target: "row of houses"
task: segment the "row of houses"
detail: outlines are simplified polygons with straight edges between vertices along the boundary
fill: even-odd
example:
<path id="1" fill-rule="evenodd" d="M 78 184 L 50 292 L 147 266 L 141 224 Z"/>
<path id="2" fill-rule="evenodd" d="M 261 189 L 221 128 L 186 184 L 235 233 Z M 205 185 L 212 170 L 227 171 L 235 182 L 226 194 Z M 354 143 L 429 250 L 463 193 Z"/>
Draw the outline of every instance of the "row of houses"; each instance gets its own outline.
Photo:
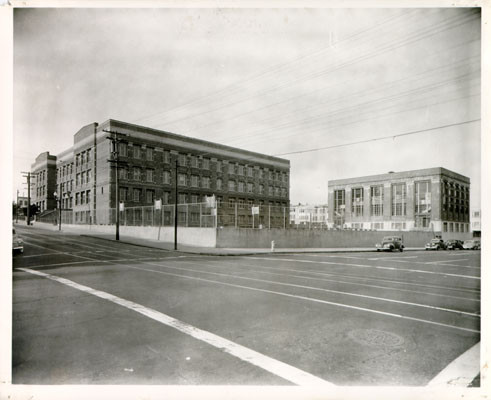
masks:
<path id="1" fill-rule="evenodd" d="M 465 233 L 476 229 L 475 221 L 471 222 L 470 197 L 470 178 L 443 168 L 433 168 L 329 181 L 327 203 L 322 205 L 290 205 L 290 160 L 283 159 L 125 122 L 110 119 L 102 123 L 92 123 L 80 129 L 73 137 L 73 145 L 58 155 L 45 152 L 39 155 L 31 167 L 33 185 L 31 202 L 37 205 L 42 214 L 61 209 L 69 211 L 74 223 L 111 224 L 114 213 L 104 211 L 124 207 L 152 207 L 157 200 L 162 205 L 179 204 L 199 204 L 212 195 L 216 200 L 219 223 L 244 227 L 299 227 L 339 229 L 386 230 L 427 230 Z"/>

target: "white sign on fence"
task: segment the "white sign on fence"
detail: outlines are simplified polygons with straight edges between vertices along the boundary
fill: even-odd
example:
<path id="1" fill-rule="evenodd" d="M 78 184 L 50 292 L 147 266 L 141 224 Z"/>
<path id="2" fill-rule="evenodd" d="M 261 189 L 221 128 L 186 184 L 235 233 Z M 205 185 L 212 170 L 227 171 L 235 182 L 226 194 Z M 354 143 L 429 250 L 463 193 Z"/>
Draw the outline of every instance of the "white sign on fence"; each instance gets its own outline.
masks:
<path id="1" fill-rule="evenodd" d="M 252 215 L 259 215 L 259 208 L 257 205 L 256 207 L 252 207 Z"/>
<path id="2" fill-rule="evenodd" d="M 212 196 L 207 196 L 206 199 L 207 206 L 211 208 L 215 208 L 215 197 L 214 195 Z"/>
<path id="3" fill-rule="evenodd" d="M 160 198 L 159 200 L 155 200 L 155 208 L 156 210 L 160 210 L 161 208 L 162 202 Z"/>
<path id="4" fill-rule="evenodd" d="M 120 202 L 119 207 L 119 211 L 123 212 L 124 210 L 124 202 Z"/>

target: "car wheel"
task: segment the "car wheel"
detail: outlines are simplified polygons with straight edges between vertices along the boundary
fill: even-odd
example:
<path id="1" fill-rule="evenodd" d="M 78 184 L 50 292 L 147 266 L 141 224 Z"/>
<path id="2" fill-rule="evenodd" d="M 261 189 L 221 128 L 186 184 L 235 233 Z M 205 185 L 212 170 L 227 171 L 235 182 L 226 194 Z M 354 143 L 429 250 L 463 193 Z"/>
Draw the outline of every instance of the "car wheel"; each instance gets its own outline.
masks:
<path id="1" fill-rule="evenodd" d="M 402 247 L 399 249 L 401 253 L 402 251 L 403 253 L 403 248 Z"/>
<path id="2" fill-rule="evenodd" d="M 378 252 L 380 252 L 380 249 L 375 250 Z"/>

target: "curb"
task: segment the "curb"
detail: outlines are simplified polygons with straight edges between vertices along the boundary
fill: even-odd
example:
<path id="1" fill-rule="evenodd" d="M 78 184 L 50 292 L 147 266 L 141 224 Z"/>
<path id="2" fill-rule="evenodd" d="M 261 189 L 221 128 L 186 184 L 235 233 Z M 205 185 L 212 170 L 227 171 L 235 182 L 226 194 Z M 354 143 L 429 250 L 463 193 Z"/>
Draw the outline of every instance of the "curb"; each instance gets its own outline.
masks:
<path id="1" fill-rule="evenodd" d="M 331 250 L 327 249 L 322 251 L 282 251 L 282 250 L 258 252 L 237 252 L 233 253 L 221 252 L 214 253 L 214 252 L 201 251 L 177 250 L 163 248 L 140 243 L 136 243 L 122 239 L 122 240 L 117 241 L 113 239 L 94 235 L 80 234 L 80 236 L 94 238 L 113 242 L 117 242 L 146 248 L 156 249 L 169 252 L 173 251 L 185 254 L 201 255 L 206 256 L 228 257 L 241 256 L 272 255 L 270 254 L 318 254 L 333 253 L 331 254 L 352 252 L 361 253 L 377 253 L 376 249 L 354 249 L 350 248 Z M 420 251 L 425 249 L 414 248 L 412 249 L 406 249 L 403 251 Z"/>

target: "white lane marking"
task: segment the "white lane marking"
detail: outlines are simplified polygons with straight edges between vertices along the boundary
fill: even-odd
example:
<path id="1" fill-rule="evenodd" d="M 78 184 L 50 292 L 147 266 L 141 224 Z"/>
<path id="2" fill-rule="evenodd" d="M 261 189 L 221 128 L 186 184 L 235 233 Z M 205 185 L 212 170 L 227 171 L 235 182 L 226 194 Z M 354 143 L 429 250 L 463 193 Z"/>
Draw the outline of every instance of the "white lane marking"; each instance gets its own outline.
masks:
<path id="1" fill-rule="evenodd" d="M 335 279 L 328 279 L 321 276 L 337 276 L 333 274 L 327 274 L 309 270 L 299 270 L 280 267 L 269 267 L 262 265 L 245 264 L 239 265 L 236 263 L 229 263 L 225 262 L 220 265 L 224 265 L 241 268 L 243 266 L 249 268 L 256 268 L 253 272 L 257 273 L 270 274 L 282 276 L 288 276 L 296 278 L 316 280 L 345 284 L 350 285 L 375 288 L 393 291 L 421 294 L 428 296 L 451 298 L 467 301 L 476 302 L 480 302 L 479 299 L 448 295 L 444 294 L 424 292 L 415 290 L 397 288 L 386 286 L 375 285 L 364 283 L 354 282 Z M 295 275 L 291 274 L 277 273 L 265 271 L 261 271 L 261 269 L 279 271 L 298 272 L 303 274 L 307 274 L 322 275 L 320 276 Z M 219 268 L 219 265 L 205 264 L 202 261 L 201 265 L 204 265 Z M 214 262 L 214 260 L 210 260 L 209 263 Z M 388 281 L 394 283 L 399 283 L 397 282 Z M 352 278 L 361 279 L 356 277 Z M 190 263 L 185 261 L 183 262 Z"/>
<path id="2" fill-rule="evenodd" d="M 441 264 L 454 262 L 463 261 L 469 261 L 466 259 L 460 259 L 454 260 L 456 259 L 452 259 L 450 260 L 443 260 L 430 262 L 426 262 L 426 264 Z M 455 266 L 462 266 L 457 264 L 456 264 Z M 452 264 L 447 264 L 450 265 Z"/>
<path id="3" fill-rule="evenodd" d="M 429 382 L 427 386 L 467 387 L 480 372 L 480 342 L 479 342 L 453 361 Z"/>
<path id="4" fill-rule="evenodd" d="M 426 265 L 431 264 L 433 264 L 429 262 L 425 262 L 398 260 L 395 259 L 390 261 L 402 263 L 421 264 Z M 450 266 L 462 268 L 466 268 L 479 270 L 481 269 L 480 267 L 468 266 L 461 265 L 455 264 L 456 265 L 449 264 L 445 264 L 442 266 Z M 451 262 L 455 260 L 450 260 L 447 262 Z"/>
<path id="5" fill-rule="evenodd" d="M 411 259 L 418 258 L 418 256 L 410 256 L 406 257 L 385 257 L 369 258 L 366 260 L 385 260 L 394 261 L 402 259 Z"/>
<path id="6" fill-rule="evenodd" d="M 252 257 L 247 257 L 251 259 L 256 259 L 272 261 L 283 261 L 301 263 L 326 264 L 332 265 L 347 266 L 362 268 L 369 268 L 382 269 L 395 270 L 403 272 L 412 273 L 420 273 L 450 276 L 468 279 L 473 279 L 480 280 L 480 277 L 466 275 L 443 273 L 445 272 L 430 271 L 410 269 L 379 266 L 356 264 L 342 263 L 336 262 L 322 261 L 302 260 L 283 258 Z"/>
<path id="7" fill-rule="evenodd" d="M 32 246 L 33 246 L 50 250 L 55 253 L 58 254 L 68 255 L 79 258 L 90 260 L 96 260 L 96 259 L 85 257 L 79 255 L 73 254 L 69 252 L 65 252 L 52 249 L 49 248 L 44 246 L 39 245 L 29 242 L 24 242 Z"/>
<path id="8" fill-rule="evenodd" d="M 394 303 L 417 307 L 427 308 L 437 310 L 454 313 L 467 315 L 475 317 L 479 317 L 479 314 L 451 309 L 412 302 L 407 302 L 400 300 L 371 296 L 354 293 L 322 288 L 296 284 L 253 278 L 229 274 L 198 270 L 178 267 L 169 266 L 161 264 L 145 263 L 147 264 L 163 266 L 163 267 L 191 272 L 195 272 L 205 274 L 209 274 L 253 281 L 273 284 L 281 286 L 286 286 L 330 293 L 334 293 L 343 295 L 350 296 Z M 184 263 L 192 263 L 188 262 L 184 261 Z M 165 263 L 165 260 L 161 261 Z"/>
<path id="9" fill-rule="evenodd" d="M 312 385 L 335 386 L 335 385 L 311 374 L 275 359 L 269 357 L 253 350 L 207 331 L 200 329 L 170 316 L 144 306 L 99 290 L 88 287 L 67 279 L 26 268 L 19 268 L 20 270 L 49 279 L 81 291 L 112 302 L 173 328 L 194 338 L 209 344 L 214 347 L 222 351 L 263 369 L 269 372 L 298 385 Z"/>
<path id="10" fill-rule="evenodd" d="M 218 284 L 244 289 L 288 297 L 325 304 L 362 311 L 388 316 L 420 322 L 454 329 L 477 333 L 481 331 L 473 329 L 460 327 L 412 317 L 371 309 L 327 301 L 303 296 L 296 295 L 264 289 L 257 288 L 241 285 L 222 282 L 203 278 L 195 277 L 156 270 L 133 266 L 123 265 L 124 267 L 134 269 L 151 272 L 183 278 Z M 145 263 L 147 264 L 162 267 L 160 264 Z"/>

